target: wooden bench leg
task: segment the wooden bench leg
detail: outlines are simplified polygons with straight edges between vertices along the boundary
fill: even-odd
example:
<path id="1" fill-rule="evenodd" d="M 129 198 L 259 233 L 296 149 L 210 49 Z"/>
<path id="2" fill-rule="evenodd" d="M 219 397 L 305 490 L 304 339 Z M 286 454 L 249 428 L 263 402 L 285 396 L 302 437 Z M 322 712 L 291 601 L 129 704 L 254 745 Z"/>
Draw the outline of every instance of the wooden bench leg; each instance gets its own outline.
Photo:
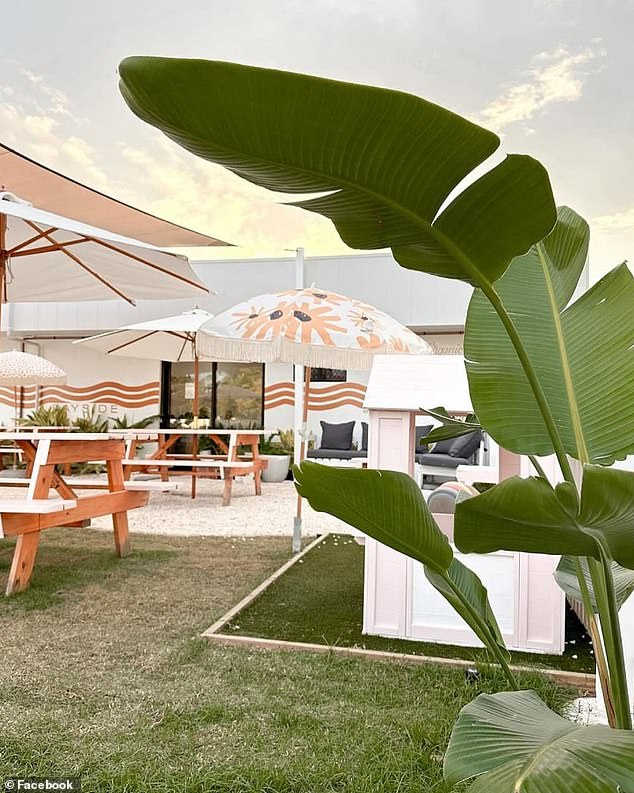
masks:
<path id="1" fill-rule="evenodd" d="M 120 557 L 124 557 L 128 555 L 130 551 L 128 519 L 127 512 L 113 513 L 113 529 L 116 553 Z M 125 491 L 125 481 L 122 466 L 120 460 L 111 460 L 107 462 L 107 472 L 109 488 L 110 491 Z"/>
<path id="2" fill-rule="evenodd" d="M 15 549 L 6 590 L 6 595 L 10 595 L 24 590 L 28 587 L 32 573 L 39 543 L 40 536 L 40 532 L 27 532 L 27 533 L 19 535 Z"/>
<path id="3" fill-rule="evenodd" d="M 229 506 L 231 502 L 233 476 L 227 473 L 226 473 L 224 478 L 223 501 L 223 506 Z"/>
<path id="4" fill-rule="evenodd" d="M 113 514 L 113 528 L 116 554 L 120 557 L 125 557 L 130 553 L 130 549 L 127 511 L 121 513 Z"/>
<path id="5" fill-rule="evenodd" d="M 255 490 L 255 494 L 259 496 L 262 494 L 261 481 L 261 469 L 257 468 L 254 473 Z"/>

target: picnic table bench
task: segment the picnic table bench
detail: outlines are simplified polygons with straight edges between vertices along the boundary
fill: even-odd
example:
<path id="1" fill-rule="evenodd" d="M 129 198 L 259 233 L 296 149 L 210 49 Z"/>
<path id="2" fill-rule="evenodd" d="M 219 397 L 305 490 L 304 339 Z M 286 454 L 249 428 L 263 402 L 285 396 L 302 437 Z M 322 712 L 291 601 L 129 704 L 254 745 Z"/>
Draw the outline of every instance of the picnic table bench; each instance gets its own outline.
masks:
<path id="1" fill-rule="evenodd" d="M 223 506 L 231 505 L 232 485 L 236 477 L 254 474 L 255 495 L 261 495 L 261 473 L 269 463 L 259 455 L 259 439 L 263 432 L 246 430 L 173 429 L 171 430 L 140 431 L 120 430 L 115 433 L 127 439 L 127 453 L 123 463 L 126 479 L 134 472 L 145 472 L 158 471 L 162 478 L 167 480 L 168 474 L 192 476 L 192 499 L 196 494 L 196 478 L 219 478 L 224 481 L 223 496 Z M 169 452 L 178 439 L 188 435 L 197 438 L 202 435 L 209 436 L 225 454 L 221 455 L 185 454 L 174 454 Z M 157 443 L 157 449 L 147 457 L 136 457 L 138 447 L 147 443 Z M 247 455 L 239 455 L 240 447 L 247 447 L 251 452 Z M 228 445 L 222 436 L 229 436 Z"/>
<path id="2" fill-rule="evenodd" d="M 134 482 L 135 488 L 126 485 L 122 461 L 125 455 L 125 444 L 123 439 L 101 434 L 59 433 L 3 433 L 3 439 L 14 441 L 22 451 L 27 462 L 26 496 L 13 499 L 0 499 L 0 537 L 17 537 L 6 590 L 7 595 L 24 590 L 30 582 L 42 530 L 58 526 L 82 526 L 92 518 L 112 514 L 115 549 L 120 558 L 129 554 L 129 544 L 127 511 L 146 505 L 150 488 L 136 489 L 143 484 Z M 84 463 L 95 460 L 105 460 L 108 492 L 79 495 L 58 471 L 58 467 L 74 463 Z"/>

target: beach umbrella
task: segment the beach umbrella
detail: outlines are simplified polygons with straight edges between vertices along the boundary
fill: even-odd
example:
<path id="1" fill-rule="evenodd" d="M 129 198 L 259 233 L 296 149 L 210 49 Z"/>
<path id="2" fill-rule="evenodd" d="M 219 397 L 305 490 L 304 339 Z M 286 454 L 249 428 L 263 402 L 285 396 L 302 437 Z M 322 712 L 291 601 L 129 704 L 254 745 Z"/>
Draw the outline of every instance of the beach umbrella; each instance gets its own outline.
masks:
<path id="1" fill-rule="evenodd" d="M 375 354 L 429 354 L 432 348 L 421 338 L 386 313 L 361 301 L 314 287 L 258 295 L 226 310 L 201 326 L 197 342 L 198 353 L 202 358 L 270 363 L 279 362 L 315 367 L 370 370 Z"/>
<path id="2" fill-rule="evenodd" d="M 199 411 L 199 359 L 196 349 L 196 337 L 200 326 L 214 317 L 209 312 L 196 308 L 180 314 L 125 326 L 115 330 L 75 341 L 76 344 L 85 344 L 107 354 L 165 361 L 194 363 L 194 385 L 192 410 L 196 427 Z M 194 435 L 192 453 L 196 455 L 198 448 L 198 438 Z"/>
<path id="3" fill-rule="evenodd" d="M 361 301 L 312 286 L 259 295 L 233 306 L 202 325 L 196 341 L 198 353 L 203 358 L 270 363 L 276 362 L 303 365 L 305 369 L 304 396 L 300 423 L 305 427 L 308 411 L 311 367 L 370 370 L 375 354 L 431 354 L 432 348 L 413 332 L 382 311 Z M 305 441 L 298 431 L 300 416 L 296 403 L 295 459 L 300 462 L 303 457 Z M 294 550 L 299 550 L 301 531 L 301 498 L 298 497 L 293 543 Z"/>
<path id="4" fill-rule="evenodd" d="M 188 297 L 209 291 L 192 270 L 186 257 L 168 252 L 149 244 L 38 209 L 8 192 L 0 192 L 0 309 L 3 302 L 77 301 L 121 298 L 134 305 L 137 299 L 158 299 Z"/>
<path id="5" fill-rule="evenodd" d="M 78 340 L 74 343 L 89 346 L 107 354 L 147 359 L 194 363 L 194 377 L 193 414 L 196 422 L 199 411 L 199 359 L 196 349 L 196 337 L 201 326 L 212 319 L 213 315 L 206 311 L 197 308 L 180 314 L 124 326 L 115 330 Z"/>
<path id="6" fill-rule="evenodd" d="M 29 385 L 65 384 L 67 376 L 66 372 L 45 358 L 25 352 L 11 350 L 0 354 L 0 385 L 13 386 L 14 392 L 14 409 L 17 420 L 18 405 L 17 388 Z"/>

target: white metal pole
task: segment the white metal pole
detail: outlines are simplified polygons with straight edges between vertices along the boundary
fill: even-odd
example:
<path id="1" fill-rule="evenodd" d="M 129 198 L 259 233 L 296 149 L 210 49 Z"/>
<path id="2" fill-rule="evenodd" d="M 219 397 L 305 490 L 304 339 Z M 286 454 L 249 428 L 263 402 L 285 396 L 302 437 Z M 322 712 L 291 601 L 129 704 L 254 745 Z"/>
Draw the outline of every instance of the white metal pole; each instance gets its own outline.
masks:
<path id="1" fill-rule="evenodd" d="M 298 465 L 301 461 L 301 449 L 303 425 L 304 376 L 304 365 L 294 365 L 294 463 Z M 304 248 L 296 248 L 295 269 L 295 289 L 303 289 L 305 285 L 305 267 Z M 300 516 L 294 516 L 292 551 L 297 554 L 301 549 L 302 520 Z"/>

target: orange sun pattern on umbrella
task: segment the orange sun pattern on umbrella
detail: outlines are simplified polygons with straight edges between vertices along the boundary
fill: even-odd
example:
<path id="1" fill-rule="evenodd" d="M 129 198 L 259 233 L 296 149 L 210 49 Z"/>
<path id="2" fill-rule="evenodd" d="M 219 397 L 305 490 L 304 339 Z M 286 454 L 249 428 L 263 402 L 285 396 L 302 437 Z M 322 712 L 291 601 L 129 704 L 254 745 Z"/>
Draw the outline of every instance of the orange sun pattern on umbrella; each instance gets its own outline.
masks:
<path id="1" fill-rule="evenodd" d="M 295 289 L 260 295 L 242 303 L 217 316 L 205 326 L 209 333 L 223 338 L 264 343 L 282 340 L 298 345 L 318 346 L 365 353 L 386 352 L 417 353 L 430 351 L 429 346 L 414 333 L 380 310 L 363 302 L 315 287 Z"/>

